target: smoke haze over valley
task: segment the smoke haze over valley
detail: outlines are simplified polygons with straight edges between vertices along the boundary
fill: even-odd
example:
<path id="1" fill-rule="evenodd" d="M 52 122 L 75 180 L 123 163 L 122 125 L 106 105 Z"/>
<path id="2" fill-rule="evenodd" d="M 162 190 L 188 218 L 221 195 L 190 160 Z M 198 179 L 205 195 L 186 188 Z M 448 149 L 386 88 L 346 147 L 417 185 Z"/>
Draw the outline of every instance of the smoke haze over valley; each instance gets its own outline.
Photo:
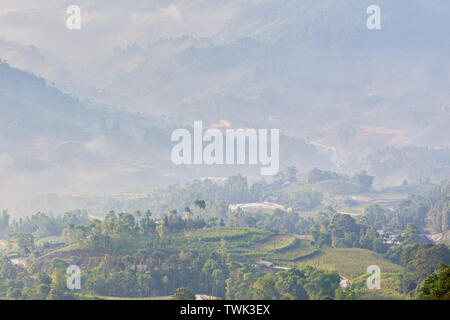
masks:
<path id="1" fill-rule="evenodd" d="M 369 32 L 366 26 L 366 9 L 372 1 L 272 1 L 268 0 L 236 1 L 203 0 L 153 1 L 77 1 L 82 8 L 82 29 L 75 31 L 66 29 L 66 3 L 62 1 L 3 0 L 0 5 L 0 85 L 0 205 L 14 214 L 29 214 L 39 210 L 60 212 L 68 204 L 74 208 L 87 203 L 62 200 L 75 195 L 109 196 L 122 193 L 146 193 L 156 186 L 187 182 L 200 177 L 223 177 L 240 173 L 258 179 L 258 168 L 247 166 L 176 167 L 170 162 L 171 132 L 178 127 L 191 127 L 194 120 L 202 119 L 208 127 L 253 128 L 279 128 L 282 136 L 280 140 L 280 166 L 283 171 L 294 164 L 300 173 L 316 168 L 350 174 L 364 170 L 375 176 L 375 187 L 398 185 L 405 181 L 434 181 L 450 178 L 450 40 L 448 36 L 450 4 L 446 1 L 382 1 L 383 23 L 381 31 Z"/>
<path id="2" fill-rule="evenodd" d="M 383 315 L 416 313 L 414 308 L 436 313 L 445 303 L 421 305 L 421 300 L 450 300 L 450 0 L 437 0 L 0 0 L 0 300 L 89 300 L 92 307 L 101 300 L 112 300 L 104 309 L 137 313 L 136 308 L 123 308 L 119 300 L 142 300 L 143 313 L 158 310 L 168 319 L 218 319 L 243 318 L 287 319 L 310 305 L 312 313 L 349 314 L 358 303 L 334 303 L 329 300 L 411 300 L 415 302 L 383 308 Z M 11 304 L 13 314 L 25 309 L 38 314 L 38 303 L 29 308 L 23 302 Z M 84 308 L 73 308 L 85 316 L 94 314 Z M 317 300 L 323 309 L 305 300 Z"/>

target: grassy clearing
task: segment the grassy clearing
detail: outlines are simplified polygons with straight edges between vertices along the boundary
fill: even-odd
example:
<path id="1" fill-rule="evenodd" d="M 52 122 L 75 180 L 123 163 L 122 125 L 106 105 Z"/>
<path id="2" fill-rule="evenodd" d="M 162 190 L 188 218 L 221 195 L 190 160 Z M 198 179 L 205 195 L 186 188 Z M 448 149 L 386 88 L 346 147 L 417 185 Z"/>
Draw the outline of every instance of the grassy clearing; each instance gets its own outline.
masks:
<path id="1" fill-rule="evenodd" d="M 371 290 L 367 289 L 366 281 L 370 274 L 366 274 L 352 280 L 352 285 L 358 289 L 358 294 L 361 300 L 403 300 L 411 298 L 407 294 L 402 294 L 400 289 L 401 283 L 400 275 L 396 273 L 381 273 L 381 289 L 373 289 Z"/>
<path id="2" fill-rule="evenodd" d="M 253 242 L 261 241 L 272 235 L 273 233 L 261 229 L 245 228 L 238 230 L 230 228 L 224 228 L 220 229 L 205 229 L 185 232 L 185 237 L 189 239 L 193 239 L 203 241 L 219 241 L 223 239 L 232 241 L 237 240 L 241 241 L 245 240 Z"/>
<path id="3" fill-rule="evenodd" d="M 296 267 L 303 268 L 309 265 L 321 269 L 334 270 L 343 276 L 351 279 L 352 278 L 365 274 L 369 265 L 378 265 L 382 272 L 393 273 L 398 273 L 402 271 L 403 267 L 390 262 L 382 257 L 381 255 L 369 250 L 356 248 L 324 248 L 317 254 L 294 263 Z"/>

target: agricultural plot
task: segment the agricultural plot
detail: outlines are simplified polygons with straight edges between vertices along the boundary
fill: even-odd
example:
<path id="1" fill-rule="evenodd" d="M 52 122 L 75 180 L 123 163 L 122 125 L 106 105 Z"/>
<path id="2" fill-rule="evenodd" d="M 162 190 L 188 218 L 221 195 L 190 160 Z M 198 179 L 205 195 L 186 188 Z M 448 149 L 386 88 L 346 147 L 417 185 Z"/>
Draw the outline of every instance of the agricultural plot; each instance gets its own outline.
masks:
<path id="1" fill-rule="evenodd" d="M 318 249 L 312 245 L 311 241 L 300 238 L 296 236 L 284 235 L 276 235 L 256 244 L 253 251 L 255 255 L 260 255 L 262 258 L 274 261 L 285 262 L 295 261 L 315 253 Z"/>
<path id="2" fill-rule="evenodd" d="M 261 241 L 265 239 L 273 234 L 272 232 L 259 229 L 249 228 L 243 228 L 238 230 L 230 228 L 224 228 L 220 229 L 205 229 L 185 232 L 185 236 L 187 239 L 205 241 L 220 241 L 224 239 L 228 241 L 247 241 L 254 242 Z"/>
<path id="3" fill-rule="evenodd" d="M 267 256 L 280 262 L 291 262 L 311 256 L 319 252 L 319 249 L 312 245 L 311 241 L 295 238 L 283 247 L 275 250 Z"/>
<path id="4" fill-rule="evenodd" d="M 309 265 L 321 269 L 335 270 L 341 275 L 350 279 L 362 275 L 366 273 L 368 266 L 373 265 L 379 266 L 382 272 L 387 273 L 398 273 L 402 271 L 403 267 L 388 261 L 375 252 L 364 249 L 354 248 L 324 248 L 326 249 L 321 249 L 319 253 L 295 262 L 295 266 L 299 268 L 303 268 Z"/>
<path id="5" fill-rule="evenodd" d="M 261 251 L 275 251 L 283 248 L 288 245 L 293 241 L 295 240 L 295 236 L 283 235 L 275 235 L 255 244 L 255 248 Z"/>
<path id="6" fill-rule="evenodd" d="M 366 285 L 366 281 L 369 276 L 368 274 L 359 277 L 352 280 L 352 285 L 356 288 L 358 292 L 358 296 L 363 300 L 404 300 L 409 297 L 401 292 L 401 276 L 397 273 L 382 273 L 381 278 L 380 289 L 374 290 L 369 290 Z"/>

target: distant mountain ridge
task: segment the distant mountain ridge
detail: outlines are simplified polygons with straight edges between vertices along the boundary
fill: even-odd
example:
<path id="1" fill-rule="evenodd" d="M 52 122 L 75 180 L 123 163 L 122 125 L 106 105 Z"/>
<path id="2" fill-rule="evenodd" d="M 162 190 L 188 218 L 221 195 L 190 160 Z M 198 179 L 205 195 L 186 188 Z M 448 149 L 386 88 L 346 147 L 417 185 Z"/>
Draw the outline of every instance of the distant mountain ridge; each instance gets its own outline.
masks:
<path id="1" fill-rule="evenodd" d="M 2 205 L 9 208 L 16 201 L 49 193 L 62 195 L 95 193 L 108 194 L 124 192 L 142 192 L 153 186 L 186 181 L 206 176 L 226 176 L 239 173 L 254 175 L 259 175 L 259 166 L 191 166 L 188 171 L 185 166 L 176 166 L 171 162 L 170 153 L 173 144 L 170 139 L 172 131 L 179 126 L 161 118 L 124 111 L 86 101 L 81 101 L 62 92 L 56 88 L 47 85 L 45 80 L 23 71 L 11 67 L 5 63 L 0 63 L 0 155 L 0 188 Z M 295 165 L 301 170 L 307 170 L 317 165 L 327 168 L 333 168 L 332 163 L 314 147 L 308 145 L 303 141 L 282 136 L 281 141 L 280 153 L 283 160 L 281 170 L 290 165 Z M 28 205 L 22 208 L 29 210 L 30 206 L 38 210 L 53 207 L 42 204 L 42 200 L 27 200 Z M 182 123 L 183 127 L 189 128 L 189 123 Z"/>

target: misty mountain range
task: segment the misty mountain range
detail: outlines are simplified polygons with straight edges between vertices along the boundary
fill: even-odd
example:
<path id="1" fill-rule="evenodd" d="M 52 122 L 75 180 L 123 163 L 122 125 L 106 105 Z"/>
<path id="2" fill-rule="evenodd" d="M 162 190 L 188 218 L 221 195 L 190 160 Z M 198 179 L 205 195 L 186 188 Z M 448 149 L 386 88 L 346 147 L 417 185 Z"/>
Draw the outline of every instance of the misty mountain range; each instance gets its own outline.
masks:
<path id="1" fill-rule="evenodd" d="M 189 168 L 174 167 L 170 162 L 170 133 L 175 127 L 190 127 L 194 120 L 202 120 L 209 125 L 228 123 L 233 127 L 279 128 L 283 137 L 281 143 L 281 168 L 295 164 L 300 172 L 316 167 L 350 173 L 364 169 L 375 175 L 378 185 L 400 183 L 405 180 L 450 178 L 450 90 L 450 40 L 447 34 L 450 29 L 450 3 L 443 1 L 378 1 L 382 11 L 382 30 L 370 31 L 366 28 L 366 8 L 374 1 L 263 1 L 178 1 L 169 3 L 138 1 L 134 4 L 120 3 L 109 6 L 79 0 L 86 18 L 81 31 L 67 31 L 64 26 L 65 10 L 47 0 L 45 13 L 37 4 L 21 9 L 0 11 L 0 58 L 9 62 L 0 64 L 0 183 L 1 201 L 9 208 L 19 200 L 46 194 L 138 192 L 156 185 L 187 181 L 194 178 L 242 173 L 256 176 L 257 168 L 248 167 L 230 168 L 225 167 Z M 45 14 L 45 25 L 34 20 Z"/>
<path id="2" fill-rule="evenodd" d="M 42 79 L 1 63 L 0 68 L 0 109 L 3 116 L 0 120 L 1 140 L 1 160 L 2 202 L 7 203 L 34 195 L 53 193 L 64 195 L 96 193 L 107 194 L 121 192 L 138 192 L 154 186 L 187 181 L 205 176 L 224 176 L 241 173 L 257 174 L 258 167 L 197 166 L 186 171 L 186 167 L 178 167 L 172 164 L 170 158 L 170 150 L 173 144 L 170 140 L 171 133 L 176 127 L 163 119 L 114 109 L 73 98 L 50 86 Z M 283 136 L 281 140 L 281 155 L 285 160 L 283 168 L 288 164 L 294 165 L 303 170 L 311 169 L 312 164 L 328 168 L 332 167 L 332 163 L 314 147 L 300 140 Z"/>

